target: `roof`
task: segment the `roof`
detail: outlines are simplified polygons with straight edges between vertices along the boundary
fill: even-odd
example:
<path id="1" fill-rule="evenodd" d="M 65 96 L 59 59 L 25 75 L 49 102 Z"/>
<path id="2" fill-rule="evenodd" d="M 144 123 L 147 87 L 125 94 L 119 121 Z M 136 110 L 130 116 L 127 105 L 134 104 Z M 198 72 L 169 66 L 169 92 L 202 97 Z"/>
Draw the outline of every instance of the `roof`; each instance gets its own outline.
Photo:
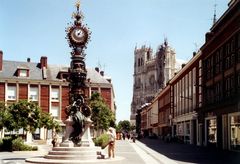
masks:
<path id="1" fill-rule="evenodd" d="M 59 81 L 62 79 L 58 79 L 57 76 L 59 72 L 68 72 L 68 69 L 69 67 L 65 65 L 48 65 L 46 71 L 46 79 L 43 78 L 43 69 L 40 68 L 39 63 L 30 62 L 12 61 L 3 60 L 3 67 L 1 72 L 0 70 L 0 78 L 2 79 L 6 78 L 7 79 L 21 79 L 19 78 L 34 80 L 48 80 Z M 91 79 L 90 80 L 91 83 L 95 83 L 110 84 L 110 82 L 93 68 L 87 68 L 87 79 Z M 28 69 L 29 71 L 29 77 L 17 77 L 16 74 L 17 69 Z"/>

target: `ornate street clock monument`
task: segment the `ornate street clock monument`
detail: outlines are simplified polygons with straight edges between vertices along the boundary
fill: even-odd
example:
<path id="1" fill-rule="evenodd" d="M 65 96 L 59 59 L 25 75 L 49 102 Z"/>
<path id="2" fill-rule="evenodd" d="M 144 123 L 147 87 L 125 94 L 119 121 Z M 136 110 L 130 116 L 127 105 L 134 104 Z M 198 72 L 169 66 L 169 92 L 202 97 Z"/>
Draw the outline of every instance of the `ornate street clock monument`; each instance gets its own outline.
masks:
<path id="1" fill-rule="evenodd" d="M 64 138 L 65 142 L 62 143 L 62 146 L 70 146 L 73 142 L 74 146 L 89 145 L 93 144 L 92 140 L 91 140 L 89 127 L 91 124 L 90 115 L 91 117 L 91 110 L 85 101 L 85 91 L 86 87 L 85 83 L 87 74 L 86 68 L 84 60 L 85 55 L 84 51 L 88 42 L 90 38 L 90 34 L 89 30 L 86 26 L 82 24 L 82 15 L 79 10 L 80 6 L 80 2 L 76 4 L 77 11 L 73 13 L 74 22 L 71 26 L 66 29 L 67 37 L 66 37 L 68 41 L 69 45 L 72 50 L 71 55 L 71 60 L 69 72 L 69 105 L 65 111 L 68 118 L 65 122 L 66 126 L 66 132 Z"/>

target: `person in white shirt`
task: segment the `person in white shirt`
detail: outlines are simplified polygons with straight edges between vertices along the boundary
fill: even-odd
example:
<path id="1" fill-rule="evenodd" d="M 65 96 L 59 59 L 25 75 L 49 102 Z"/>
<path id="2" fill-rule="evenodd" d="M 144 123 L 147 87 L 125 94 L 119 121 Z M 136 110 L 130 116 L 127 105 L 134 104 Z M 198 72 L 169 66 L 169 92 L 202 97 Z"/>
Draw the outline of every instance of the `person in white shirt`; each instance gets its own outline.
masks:
<path id="1" fill-rule="evenodd" d="M 108 150 L 108 154 L 109 158 L 114 158 L 115 156 L 115 136 L 116 138 L 115 129 L 111 127 L 110 127 L 108 131 L 109 137 Z"/>

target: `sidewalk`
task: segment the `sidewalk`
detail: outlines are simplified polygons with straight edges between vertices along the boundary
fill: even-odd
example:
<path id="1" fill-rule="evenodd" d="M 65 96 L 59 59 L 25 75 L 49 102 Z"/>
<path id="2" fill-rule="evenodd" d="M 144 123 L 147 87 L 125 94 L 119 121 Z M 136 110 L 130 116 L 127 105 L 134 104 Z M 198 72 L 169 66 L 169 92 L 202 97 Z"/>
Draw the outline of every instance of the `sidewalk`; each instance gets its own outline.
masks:
<path id="1" fill-rule="evenodd" d="M 114 164 L 136 164 L 134 163 L 140 164 L 144 164 L 148 163 L 153 164 L 160 164 L 156 160 L 145 151 L 141 148 L 135 143 L 134 143 L 130 140 L 117 140 L 116 142 L 116 146 L 115 155 L 119 157 L 123 157 L 124 159 L 120 161 L 114 161 L 114 159 L 106 159 L 106 163 L 109 164 L 109 163 Z M 9 152 L 0 152 L 0 164 L 5 164 L 9 163 L 14 164 L 24 164 L 26 158 L 36 157 L 40 157 L 43 156 L 48 153 L 48 152 L 51 148 L 51 146 L 49 145 L 39 145 L 39 151 L 29 151 Z M 103 150 L 107 155 L 107 148 Z M 101 162 L 101 164 L 104 164 L 104 162 Z"/>
<path id="2" fill-rule="evenodd" d="M 171 160 L 175 163 L 184 164 L 191 163 L 206 164 L 210 164 L 214 163 L 219 164 L 239 164 L 240 162 L 240 152 L 225 151 L 214 148 L 201 147 L 193 145 L 176 143 L 166 143 L 159 139 L 142 139 L 136 144 L 140 147 L 146 150 L 150 153 L 151 151 L 152 156 L 153 156 L 162 162 L 168 164 L 169 161 L 168 162 L 164 161 L 164 158 L 160 158 L 159 154 L 169 160 Z"/>
<path id="3" fill-rule="evenodd" d="M 141 164 L 162 164 L 159 162 L 155 159 L 143 148 L 138 146 L 139 145 L 135 144 L 139 142 L 137 140 L 136 143 L 134 143 L 130 140 L 126 140 L 128 139 L 124 140 L 117 140 L 116 143 L 116 156 L 120 156 L 126 158 L 122 161 L 119 162 L 122 164 L 136 164 L 134 163 Z"/>
<path id="4" fill-rule="evenodd" d="M 116 140 L 116 149 L 115 154 L 119 157 L 123 157 L 124 159 L 120 161 L 114 161 L 114 159 L 108 159 L 112 162 L 107 162 L 105 163 L 118 164 L 171 164 L 194 164 L 192 163 L 201 164 L 235 164 L 240 163 L 240 153 L 235 152 L 223 151 L 215 149 L 211 149 L 204 147 L 199 147 L 192 145 L 181 144 L 175 143 L 166 143 L 158 139 L 141 139 L 140 141 L 138 140 L 134 143 L 130 140 Z M 41 156 L 48 153 L 52 146 L 49 145 L 41 145 L 39 151 L 14 152 L 0 152 L 0 164 L 4 164 L 8 163 L 15 164 L 24 164 L 26 158 Z M 107 149 L 105 149 L 105 154 L 107 154 Z"/>

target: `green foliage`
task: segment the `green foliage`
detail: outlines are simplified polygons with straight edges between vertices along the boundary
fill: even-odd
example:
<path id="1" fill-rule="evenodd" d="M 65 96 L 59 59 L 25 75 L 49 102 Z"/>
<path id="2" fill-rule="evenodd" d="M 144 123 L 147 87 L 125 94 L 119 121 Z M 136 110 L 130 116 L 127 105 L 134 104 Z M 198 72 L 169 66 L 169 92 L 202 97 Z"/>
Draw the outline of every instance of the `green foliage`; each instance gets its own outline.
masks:
<path id="1" fill-rule="evenodd" d="M 24 144 L 24 142 L 21 138 L 17 138 L 13 140 L 12 141 L 12 151 L 34 151 L 38 150 L 38 147 L 36 146 L 31 146 Z"/>
<path id="2" fill-rule="evenodd" d="M 13 117 L 9 112 L 9 111 L 8 107 L 6 107 L 4 102 L 0 102 L 0 130 L 4 128 L 4 127 L 8 129 L 10 131 L 14 130 L 14 124 L 15 126 Z"/>
<path id="3" fill-rule="evenodd" d="M 55 130 L 57 133 L 61 131 L 62 130 L 60 124 L 51 116 L 52 115 L 46 112 L 41 112 L 40 119 L 40 127 L 43 127 L 49 130 L 50 129 L 55 129 Z"/>
<path id="4" fill-rule="evenodd" d="M 49 129 L 55 129 L 56 133 L 61 131 L 61 127 L 58 121 L 53 118 L 49 113 L 43 112 L 42 112 L 40 108 L 36 103 L 32 102 L 28 102 L 25 100 L 21 100 L 20 102 L 14 103 L 8 107 L 6 107 L 4 103 L 0 101 L 0 130 L 4 128 L 5 127 L 8 131 L 12 131 L 14 130 L 18 131 L 22 128 L 26 131 L 34 132 L 37 128 L 39 128 L 43 127 Z"/>
<path id="5" fill-rule="evenodd" d="M 20 138 L 9 137 L 5 137 L 1 140 L 0 141 L 0 151 L 34 151 L 38 150 L 38 147 L 36 146 L 31 146 L 24 144 L 24 141 Z"/>
<path id="6" fill-rule="evenodd" d="M 117 131 L 120 131 L 129 132 L 131 129 L 132 131 L 130 121 L 126 120 L 122 120 L 124 121 L 119 121 L 118 125 L 117 126 Z"/>
<path id="7" fill-rule="evenodd" d="M 95 144 L 95 146 L 100 146 L 102 149 L 105 148 L 109 141 L 109 135 L 107 134 L 103 134 L 101 135 L 95 139 L 93 140 Z"/>
<path id="8" fill-rule="evenodd" d="M 0 130 L 3 129 L 4 125 L 5 115 L 6 108 L 4 103 L 2 102 L 0 102 Z"/>
<path id="9" fill-rule="evenodd" d="M 94 127 L 96 130 L 101 129 L 106 130 L 112 125 L 114 125 L 115 119 L 115 117 L 113 113 L 106 103 L 105 102 L 99 93 L 93 93 L 90 100 L 90 106 L 92 110 L 92 113 L 91 118 L 93 122 L 94 126 Z"/>
<path id="10" fill-rule="evenodd" d="M 3 142 L 1 138 L 0 140 L 0 151 L 4 150 L 3 149 Z"/>
<path id="11" fill-rule="evenodd" d="M 13 141 L 12 137 L 4 137 L 2 140 L 2 148 L 0 148 L 4 151 L 12 151 L 12 139 Z"/>
<path id="12" fill-rule="evenodd" d="M 34 132 L 39 126 L 39 122 L 41 110 L 40 109 L 36 104 L 32 102 L 27 102 L 26 100 L 22 100 L 9 106 L 8 111 L 11 115 L 11 118 L 14 120 L 10 127 L 6 127 L 11 130 L 12 130 L 12 128 L 17 131 L 22 128 L 26 131 Z"/>

